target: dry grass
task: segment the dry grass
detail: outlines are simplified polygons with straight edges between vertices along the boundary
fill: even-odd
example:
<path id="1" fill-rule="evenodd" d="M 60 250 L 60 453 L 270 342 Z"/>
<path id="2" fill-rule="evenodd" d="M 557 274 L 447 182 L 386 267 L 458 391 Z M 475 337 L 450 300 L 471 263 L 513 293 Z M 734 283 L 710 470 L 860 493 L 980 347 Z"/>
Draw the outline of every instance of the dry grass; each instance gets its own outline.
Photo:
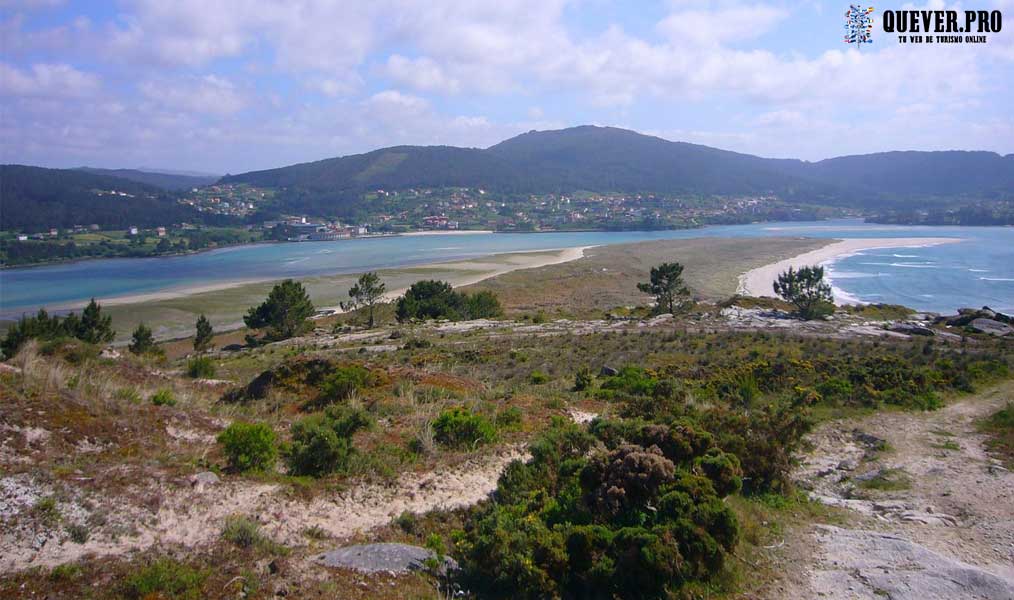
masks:
<path id="1" fill-rule="evenodd" d="M 489 290 L 498 294 L 509 314 L 542 311 L 552 314 L 587 315 L 607 311 L 619 306 L 644 305 L 651 302 L 653 298 L 637 291 L 636 284 L 647 280 L 650 268 L 663 262 L 679 261 L 685 268 L 684 274 L 695 296 L 699 299 L 715 301 L 727 298 L 736 292 L 739 275 L 746 271 L 823 246 L 827 241 L 803 238 L 725 239 L 720 238 L 657 241 L 592 248 L 579 260 L 532 270 L 516 271 L 467 287 L 466 291 Z"/>

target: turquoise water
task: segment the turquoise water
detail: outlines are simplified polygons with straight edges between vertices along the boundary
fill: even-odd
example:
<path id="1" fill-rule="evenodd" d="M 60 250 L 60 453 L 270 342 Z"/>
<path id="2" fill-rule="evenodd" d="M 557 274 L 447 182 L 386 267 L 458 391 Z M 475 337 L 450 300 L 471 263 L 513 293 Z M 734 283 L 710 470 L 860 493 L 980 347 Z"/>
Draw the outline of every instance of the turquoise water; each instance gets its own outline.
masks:
<path id="1" fill-rule="evenodd" d="M 828 265 L 837 294 L 857 301 L 900 303 L 922 310 L 946 312 L 962 306 L 987 306 L 1014 313 L 1014 228 L 914 227 L 873 225 L 854 220 L 814 222 L 766 223 L 676 231 L 406 236 L 323 242 L 264 244 L 228 248 L 192 255 L 145 259 L 109 259 L 0 271 L 0 316 L 9 318 L 42 306 L 59 307 L 84 301 L 91 297 L 102 299 L 238 281 L 283 279 L 362 271 L 478 257 L 503 252 L 625 243 L 652 240 L 709 237 L 757 237 L 780 236 L 834 238 L 959 237 L 963 242 L 932 247 L 865 251 Z"/>

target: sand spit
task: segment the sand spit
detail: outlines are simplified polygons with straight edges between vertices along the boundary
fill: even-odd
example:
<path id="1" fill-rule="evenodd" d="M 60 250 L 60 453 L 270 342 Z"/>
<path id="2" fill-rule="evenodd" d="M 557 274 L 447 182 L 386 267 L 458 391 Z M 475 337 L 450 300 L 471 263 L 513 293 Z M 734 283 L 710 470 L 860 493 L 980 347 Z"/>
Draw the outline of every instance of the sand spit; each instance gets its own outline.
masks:
<path id="1" fill-rule="evenodd" d="M 812 265 L 823 265 L 866 250 L 889 248 L 907 248 L 924 247 L 963 241 L 957 238 L 924 237 L 920 238 L 860 238 L 832 241 L 827 245 L 819 249 L 801 254 L 794 257 L 751 270 L 740 276 L 739 280 L 738 293 L 756 297 L 774 297 L 773 284 L 779 274 L 791 267 L 797 268 Z"/>

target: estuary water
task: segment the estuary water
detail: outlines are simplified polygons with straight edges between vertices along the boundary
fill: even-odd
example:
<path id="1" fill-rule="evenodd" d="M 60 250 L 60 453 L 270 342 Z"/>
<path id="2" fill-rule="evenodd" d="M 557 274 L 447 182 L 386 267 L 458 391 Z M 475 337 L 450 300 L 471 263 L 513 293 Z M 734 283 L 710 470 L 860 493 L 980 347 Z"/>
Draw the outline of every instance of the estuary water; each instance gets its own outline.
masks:
<path id="1" fill-rule="evenodd" d="M 857 302 L 899 303 L 921 310 L 948 312 L 962 306 L 988 306 L 1004 312 L 1014 312 L 1014 227 L 921 227 L 866 224 L 859 220 L 833 220 L 817 222 L 776 222 L 673 231 L 397 236 L 323 242 L 260 244 L 227 248 L 192 255 L 139 259 L 103 259 L 0 271 L 0 318 L 11 318 L 41 307 L 57 308 L 79 303 L 93 297 L 104 299 L 251 281 L 261 281 L 366 271 L 479 257 L 499 253 L 627 243 L 653 240 L 713 237 L 761 237 L 874 238 L 944 237 L 959 238 L 962 242 L 937 246 L 863 251 L 826 263 L 838 296 Z"/>

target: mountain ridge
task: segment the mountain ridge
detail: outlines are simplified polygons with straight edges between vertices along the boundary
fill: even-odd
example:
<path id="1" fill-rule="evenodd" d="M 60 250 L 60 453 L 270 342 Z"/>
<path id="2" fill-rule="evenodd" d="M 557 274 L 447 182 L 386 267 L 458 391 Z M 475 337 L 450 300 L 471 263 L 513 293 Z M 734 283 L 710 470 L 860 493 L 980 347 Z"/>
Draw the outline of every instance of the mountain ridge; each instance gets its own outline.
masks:
<path id="1" fill-rule="evenodd" d="M 774 159 L 651 136 L 625 129 L 585 125 L 565 129 L 526 132 L 485 148 L 462 148 L 451 146 L 397 146 L 356 154 L 222 177 L 223 184 L 241 182 L 268 187 L 296 189 L 309 193 L 352 195 L 374 189 L 453 186 L 482 186 L 507 194 L 572 192 L 577 191 L 718 195 L 773 194 L 791 201 L 856 206 L 908 203 L 913 200 L 990 199 L 1009 197 L 1014 186 L 1014 156 L 985 151 L 897 151 L 836 157 L 813 162 L 796 159 Z"/>

